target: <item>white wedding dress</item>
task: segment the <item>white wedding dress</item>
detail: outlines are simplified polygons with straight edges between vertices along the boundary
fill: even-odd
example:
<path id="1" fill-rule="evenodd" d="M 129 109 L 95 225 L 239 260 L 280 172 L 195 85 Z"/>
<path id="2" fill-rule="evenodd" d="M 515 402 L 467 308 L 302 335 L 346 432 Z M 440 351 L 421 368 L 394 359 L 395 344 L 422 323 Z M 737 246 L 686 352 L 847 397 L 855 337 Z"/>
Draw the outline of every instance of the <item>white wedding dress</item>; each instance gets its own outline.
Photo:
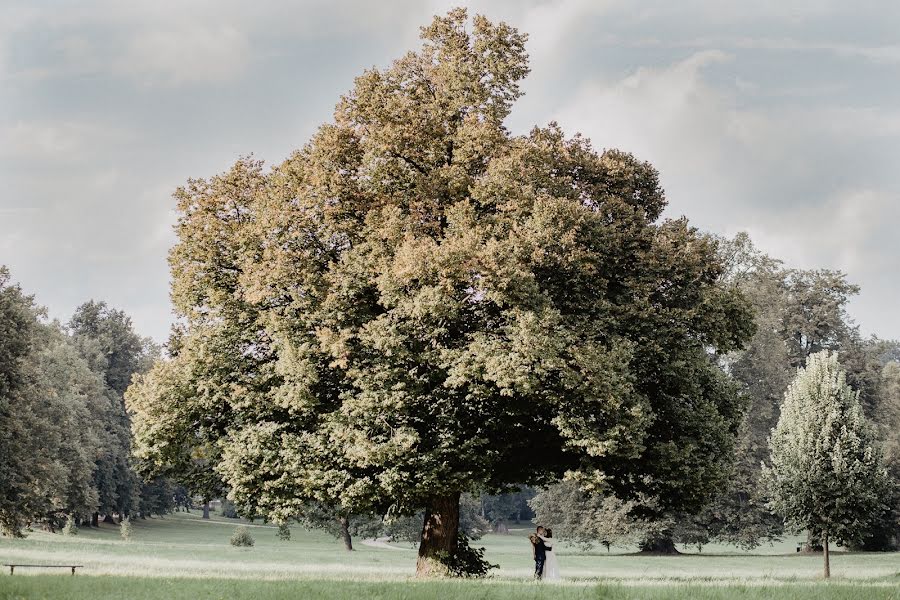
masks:
<path id="1" fill-rule="evenodd" d="M 555 538 L 548 538 L 540 536 L 548 550 L 546 553 L 546 558 L 543 571 L 542 580 L 549 581 L 556 581 L 560 580 L 560 575 L 558 562 L 556 554 L 556 549 L 554 548 Z"/>

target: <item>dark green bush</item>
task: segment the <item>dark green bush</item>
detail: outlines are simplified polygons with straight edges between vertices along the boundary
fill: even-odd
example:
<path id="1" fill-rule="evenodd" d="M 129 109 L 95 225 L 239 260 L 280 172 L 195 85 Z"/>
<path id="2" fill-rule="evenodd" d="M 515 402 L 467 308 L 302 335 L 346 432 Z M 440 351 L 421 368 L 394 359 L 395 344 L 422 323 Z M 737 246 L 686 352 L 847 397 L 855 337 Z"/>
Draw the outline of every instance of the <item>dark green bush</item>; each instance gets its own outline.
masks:
<path id="1" fill-rule="evenodd" d="M 468 578 L 479 578 L 487 576 L 490 570 L 500 567 L 484 560 L 485 548 L 474 548 L 469 545 L 469 537 L 461 531 L 458 536 L 457 547 L 452 553 L 443 552 L 438 554 L 437 559 L 447 568 L 449 576 Z"/>

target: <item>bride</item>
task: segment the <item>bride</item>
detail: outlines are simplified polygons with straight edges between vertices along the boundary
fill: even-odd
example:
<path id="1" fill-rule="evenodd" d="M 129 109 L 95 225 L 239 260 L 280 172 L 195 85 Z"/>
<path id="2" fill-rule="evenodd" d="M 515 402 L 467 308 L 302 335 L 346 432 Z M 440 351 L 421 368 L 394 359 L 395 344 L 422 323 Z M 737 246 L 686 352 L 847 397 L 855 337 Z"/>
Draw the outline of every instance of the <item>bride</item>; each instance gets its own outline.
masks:
<path id="1" fill-rule="evenodd" d="M 552 529 L 547 528 L 545 535 L 540 537 L 546 547 L 546 561 L 544 566 L 542 580 L 556 581 L 560 580 L 560 576 L 558 563 L 554 546 L 554 540 L 552 538 Z"/>

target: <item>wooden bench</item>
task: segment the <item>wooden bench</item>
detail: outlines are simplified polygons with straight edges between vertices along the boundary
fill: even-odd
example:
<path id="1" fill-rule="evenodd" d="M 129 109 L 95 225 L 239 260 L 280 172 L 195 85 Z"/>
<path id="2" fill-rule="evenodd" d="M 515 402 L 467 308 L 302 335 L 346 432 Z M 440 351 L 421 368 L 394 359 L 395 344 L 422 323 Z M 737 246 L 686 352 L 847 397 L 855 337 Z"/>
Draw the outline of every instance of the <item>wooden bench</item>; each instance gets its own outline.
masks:
<path id="1" fill-rule="evenodd" d="M 14 575 L 14 569 L 17 567 L 42 568 L 67 568 L 71 569 L 71 574 L 74 576 L 77 568 L 82 568 L 84 565 L 53 565 L 23 564 L 5 564 L 10 570 L 10 575 Z"/>

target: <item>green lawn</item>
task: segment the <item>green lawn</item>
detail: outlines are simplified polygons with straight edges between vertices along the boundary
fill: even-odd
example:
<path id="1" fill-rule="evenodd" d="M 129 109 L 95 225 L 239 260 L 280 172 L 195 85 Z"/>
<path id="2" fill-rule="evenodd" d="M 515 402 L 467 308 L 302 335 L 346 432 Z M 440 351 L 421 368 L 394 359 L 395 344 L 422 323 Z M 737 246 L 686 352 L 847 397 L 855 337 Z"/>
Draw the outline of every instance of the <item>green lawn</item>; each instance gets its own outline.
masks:
<path id="1" fill-rule="evenodd" d="M 795 554 L 795 539 L 748 554 L 728 547 L 705 547 L 702 554 L 691 553 L 670 557 L 650 557 L 631 554 L 628 549 L 599 550 L 587 553 L 561 546 L 558 558 L 566 581 L 561 584 L 537 584 L 529 581 L 532 566 L 525 528 L 504 536 L 488 535 L 478 543 L 487 547 L 486 558 L 501 567 L 489 581 L 418 582 L 412 579 L 416 552 L 410 547 L 379 548 L 364 545 L 357 539 L 354 553 L 346 553 L 339 542 L 324 533 L 294 528 L 290 542 L 278 541 L 275 528 L 257 524 L 250 527 L 257 544 L 249 549 L 235 549 L 227 543 L 237 521 L 217 517 L 204 522 L 197 513 L 180 513 L 161 519 L 135 521 L 132 541 L 121 541 L 117 526 L 105 525 L 99 530 L 84 529 L 73 538 L 36 531 L 24 539 L 0 539 L 0 563 L 77 564 L 85 565 L 74 578 L 64 571 L 18 569 L 14 577 L 0 571 L 0 598 L 251 598 L 258 600 L 273 598 L 508 598 L 518 600 L 549 597 L 559 600 L 589 598 L 900 598 L 900 554 L 833 553 L 833 582 L 820 582 L 821 557 Z"/>

